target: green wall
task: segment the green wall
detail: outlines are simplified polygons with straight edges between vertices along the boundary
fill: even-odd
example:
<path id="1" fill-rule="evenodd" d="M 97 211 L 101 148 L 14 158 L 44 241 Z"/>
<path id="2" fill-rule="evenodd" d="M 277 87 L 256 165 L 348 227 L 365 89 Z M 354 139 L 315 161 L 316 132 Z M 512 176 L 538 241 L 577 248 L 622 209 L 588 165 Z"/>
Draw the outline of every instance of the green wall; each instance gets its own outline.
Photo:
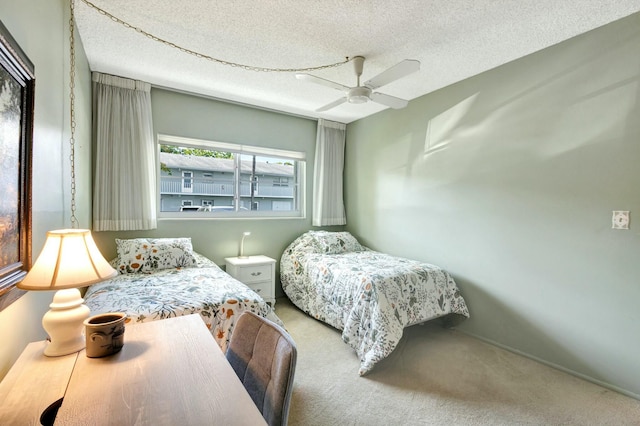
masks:
<path id="1" fill-rule="evenodd" d="M 178 136 L 306 152 L 307 157 L 306 178 L 306 218 L 292 219 L 271 218 L 267 219 L 160 219 L 156 230 L 132 232 L 96 232 L 93 236 L 107 258 L 115 255 L 115 238 L 182 236 L 191 237 L 195 250 L 207 256 L 220 265 L 224 265 L 224 258 L 238 255 L 240 240 L 244 231 L 250 231 L 252 235 L 245 240 L 245 254 L 263 254 L 279 260 L 286 246 L 298 236 L 311 228 L 311 195 L 317 121 L 215 100 L 189 94 L 154 88 L 151 93 L 154 127 L 156 133 Z M 276 288 L 276 295 L 282 295 L 281 288 Z"/>
<path id="2" fill-rule="evenodd" d="M 345 184 L 349 230 L 373 248 L 438 264 L 453 272 L 469 304 L 472 316 L 459 329 L 637 397 L 640 393 L 640 370 L 636 359 L 640 349 L 640 311 L 635 304 L 640 298 L 640 228 L 635 221 L 640 211 L 640 54 L 640 15 L 636 15 L 411 102 L 405 110 L 385 112 L 348 125 Z M 236 255 L 242 231 L 252 231 L 245 250 L 278 258 L 287 243 L 310 227 L 311 185 L 316 121 L 155 89 L 152 94 L 156 132 L 306 151 L 308 155 L 307 180 L 307 219 L 160 221 L 157 231 L 93 234 L 108 258 L 115 253 L 113 237 L 191 235 L 195 248 L 221 264 L 225 256 Z M 0 18 L 36 66 L 33 198 L 33 259 L 42 248 L 47 230 L 69 226 L 68 156 L 68 1 L 0 1 Z M 51 292 L 30 292 L 0 313 L 0 377 L 4 376 L 27 343 L 46 337 L 40 321 L 52 298 Z M 84 52 L 78 40 L 76 94 L 77 130 L 78 216 L 81 227 L 90 227 L 90 76 Z M 611 230 L 611 210 L 631 210 L 631 230 Z"/>
<path id="3" fill-rule="evenodd" d="M 33 157 L 32 199 L 33 239 L 32 247 L 34 262 L 42 248 L 48 230 L 70 227 L 70 168 L 68 159 L 69 153 L 69 53 L 68 36 L 69 5 L 67 0 L 22 0 L 0 2 L 0 19 L 36 67 Z M 28 343 L 44 339 L 46 334 L 41 324 L 41 319 L 52 300 L 53 292 L 29 292 L 0 313 L 0 378 L 3 377 Z M 76 142 L 77 217 L 81 227 L 89 227 L 91 195 L 91 120 L 91 89 L 88 63 L 81 43 L 77 37 L 76 42 Z"/>
<path id="4" fill-rule="evenodd" d="M 372 248 L 441 265 L 454 275 L 468 303 L 472 318 L 458 326 L 461 330 L 639 398 L 640 394 L 640 308 L 640 101 L 640 13 L 415 100 L 404 110 L 383 112 L 349 125 L 347 135 L 345 189 L 348 229 Z M 612 210 L 631 210 L 631 230 L 611 230 Z M 423 63 L 423 68 L 437 67 L 438 63 Z"/>

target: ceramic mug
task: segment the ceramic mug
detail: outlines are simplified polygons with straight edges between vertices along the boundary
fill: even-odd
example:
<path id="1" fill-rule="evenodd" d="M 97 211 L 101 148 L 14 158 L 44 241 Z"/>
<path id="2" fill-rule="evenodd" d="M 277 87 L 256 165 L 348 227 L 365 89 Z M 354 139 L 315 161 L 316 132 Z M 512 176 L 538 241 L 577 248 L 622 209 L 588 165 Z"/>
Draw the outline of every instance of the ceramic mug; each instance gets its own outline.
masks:
<path id="1" fill-rule="evenodd" d="M 121 312 L 113 312 L 95 315 L 89 318 L 84 321 L 86 341 L 86 356 L 93 358 L 102 357 L 114 354 L 121 350 L 124 344 L 124 337 L 126 314 Z"/>

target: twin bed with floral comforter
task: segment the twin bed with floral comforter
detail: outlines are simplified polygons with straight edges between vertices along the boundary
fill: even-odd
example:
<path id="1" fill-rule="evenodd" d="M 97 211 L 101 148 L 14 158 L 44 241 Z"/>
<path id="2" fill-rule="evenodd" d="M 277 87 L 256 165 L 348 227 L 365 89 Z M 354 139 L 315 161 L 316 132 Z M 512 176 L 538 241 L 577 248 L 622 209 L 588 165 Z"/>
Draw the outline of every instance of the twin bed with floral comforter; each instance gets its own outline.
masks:
<path id="1" fill-rule="evenodd" d="M 126 312 L 128 323 L 146 322 L 184 315 L 199 313 L 221 349 L 225 351 L 237 320 L 242 312 L 250 311 L 283 325 L 270 306 L 255 292 L 226 273 L 212 261 L 192 250 L 190 239 L 186 238 L 117 240 L 118 257 L 111 264 L 121 273 L 116 277 L 90 286 L 84 296 L 85 303 L 90 309 L 92 315 L 108 312 Z"/>
<path id="2" fill-rule="evenodd" d="M 355 350 L 360 359 L 359 375 L 363 375 L 371 371 L 375 364 L 389 355 L 397 345 L 405 327 L 450 314 L 469 317 L 468 309 L 452 277 L 439 267 L 370 250 L 362 246 L 349 232 L 310 231 L 295 239 L 283 253 L 280 265 L 283 290 L 294 304 L 312 316 L 342 331 L 342 339 Z"/>

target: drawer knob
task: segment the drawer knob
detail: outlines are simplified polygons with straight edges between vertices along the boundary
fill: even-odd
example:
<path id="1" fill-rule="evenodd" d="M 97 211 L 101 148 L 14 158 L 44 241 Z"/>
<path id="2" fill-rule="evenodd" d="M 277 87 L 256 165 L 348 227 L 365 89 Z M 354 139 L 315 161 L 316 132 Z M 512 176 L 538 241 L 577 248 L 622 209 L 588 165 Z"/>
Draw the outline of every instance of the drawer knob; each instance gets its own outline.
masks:
<path id="1" fill-rule="evenodd" d="M 259 293 L 263 290 L 260 288 L 259 288 L 255 290 L 258 294 Z"/>
<path id="2" fill-rule="evenodd" d="M 254 276 L 258 276 L 262 274 L 262 272 L 252 272 L 251 275 Z"/>

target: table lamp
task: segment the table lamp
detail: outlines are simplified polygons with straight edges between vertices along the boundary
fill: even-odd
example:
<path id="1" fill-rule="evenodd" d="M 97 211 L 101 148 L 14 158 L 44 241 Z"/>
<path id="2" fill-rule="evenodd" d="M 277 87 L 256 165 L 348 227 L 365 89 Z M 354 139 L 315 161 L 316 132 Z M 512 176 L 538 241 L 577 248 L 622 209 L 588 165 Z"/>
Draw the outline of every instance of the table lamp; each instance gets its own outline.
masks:
<path id="1" fill-rule="evenodd" d="M 245 256 L 244 253 L 244 243 L 245 237 L 250 236 L 251 234 L 251 232 L 250 232 L 246 231 L 248 232 L 243 232 L 243 235 L 241 240 L 240 249 L 240 253 L 238 257 L 241 258 L 248 258 L 248 256 Z"/>
<path id="2" fill-rule="evenodd" d="M 16 286 L 21 289 L 38 291 L 57 290 L 50 305 L 50 309 L 42 319 L 43 326 L 49 335 L 50 341 L 43 353 L 48 356 L 60 356 L 79 351 L 85 347 L 85 340 L 83 332 L 83 322 L 89 315 L 89 309 L 85 304 L 78 289 L 117 275 L 117 271 L 104 259 L 97 247 L 88 229 L 62 229 L 47 232 L 47 238 L 42 251 L 25 278 Z"/>

